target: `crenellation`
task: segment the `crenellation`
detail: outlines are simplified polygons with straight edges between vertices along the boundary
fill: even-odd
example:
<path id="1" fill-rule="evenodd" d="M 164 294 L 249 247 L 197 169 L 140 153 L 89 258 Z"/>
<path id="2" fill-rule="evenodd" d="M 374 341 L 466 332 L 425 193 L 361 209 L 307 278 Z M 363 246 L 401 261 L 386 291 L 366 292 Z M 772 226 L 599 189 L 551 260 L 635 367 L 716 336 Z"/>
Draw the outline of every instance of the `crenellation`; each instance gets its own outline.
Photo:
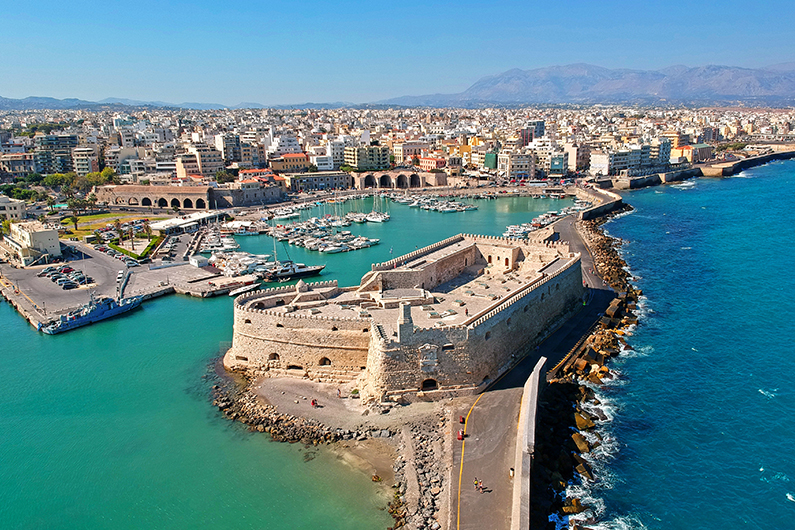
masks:
<path id="1" fill-rule="evenodd" d="M 359 380 L 363 399 L 410 399 L 417 394 L 438 395 L 475 391 L 499 376 L 545 336 L 551 327 L 581 303 L 583 292 L 579 254 L 569 252 L 566 244 L 543 241 L 521 241 L 503 237 L 460 234 L 381 264 L 374 264 L 358 286 L 339 288 L 336 281 L 303 285 L 299 294 L 294 287 L 268 289 L 244 295 L 236 299 L 233 345 L 223 360 L 227 369 L 326 380 L 330 371 Z M 557 278 L 553 291 L 551 280 Z"/>

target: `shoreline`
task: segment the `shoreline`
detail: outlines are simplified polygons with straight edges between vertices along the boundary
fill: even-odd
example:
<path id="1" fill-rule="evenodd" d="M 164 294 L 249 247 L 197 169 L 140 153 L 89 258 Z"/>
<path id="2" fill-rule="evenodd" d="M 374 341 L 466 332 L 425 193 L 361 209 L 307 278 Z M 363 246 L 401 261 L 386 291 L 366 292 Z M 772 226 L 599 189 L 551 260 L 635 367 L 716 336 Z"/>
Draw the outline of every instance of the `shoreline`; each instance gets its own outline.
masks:
<path id="1" fill-rule="evenodd" d="M 592 220 L 578 222 L 578 232 L 593 255 L 596 271 L 617 294 L 602 318 L 583 339 L 548 375 L 548 385 L 541 395 L 536 432 L 537 442 L 531 481 L 531 520 L 534 527 L 543 528 L 554 523 L 566 524 L 573 529 L 588 530 L 590 524 L 597 524 L 600 519 L 595 507 L 583 503 L 582 499 L 570 494 L 569 488 L 574 485 L 599 481 L 590 462 L 590 456 L 604 441 L 598 431 L 599 426 L 609 421 L 594 390 L 615 377 L 608 367 L 609 361 L 623 350 L 631 349 L 624 337 L 632 334 L 628 328 L 638 323 L 635 313 L 642 291 L 631 285 L 632 275 L 626 269 L 627 265 L 618 252 L 624 241 L 606 234 L 603 227 L 609 221 L 634 210 L 630 205 L 624 207 Z"/>
<path id="2" fill-rule="evenodd" d="M 307 447 L 324 445 L 336 457 L 354 470 L 367 474 L 380 490 L 385 502 L 384 508 L 393 516 L 393 530 L 410 524 L 415 528 L 446 529 L 449 518 L 449 496 L 453 489 L 447 473 L 452 466 L 451 442 L 445 434 L 452 422 L 452 407 L 460 401 L 419 403 L 409 406 L 382 407 L 377 405 L 366 407 L 347 390 L 342 398 L 336 396 L 337 386 L 307 381 L 279 378 L 248 379 L 239 373 L 220 374 L 216 363 L 216 374 L 221 382 L 212 386 L 212 403 L 228 420 L 243 422 L 251 432 L 268 433 L 275 442 L 302 443 Z M 310 404 L 313 399 L 317 399 L 317 408 Z"/>

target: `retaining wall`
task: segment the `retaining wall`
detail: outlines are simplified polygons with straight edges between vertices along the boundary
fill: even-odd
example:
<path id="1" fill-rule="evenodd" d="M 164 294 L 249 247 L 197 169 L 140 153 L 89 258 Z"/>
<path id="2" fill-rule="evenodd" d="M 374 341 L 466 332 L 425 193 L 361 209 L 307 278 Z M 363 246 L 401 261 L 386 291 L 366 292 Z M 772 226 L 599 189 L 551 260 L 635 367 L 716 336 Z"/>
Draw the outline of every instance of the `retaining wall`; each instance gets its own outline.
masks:
<path id="1" fill-rule="evenodd" d="M 539 397 L 545 385 L 545 378 L 541 376 L 545 371 L 547 358 L 541 357 L 524 386 L 520 411 L 515 456 L 511 524 L 511 530 L 528 530 L 530 526 L 530 511 L 531 477 L 535 440 L 536 419 Z"/>

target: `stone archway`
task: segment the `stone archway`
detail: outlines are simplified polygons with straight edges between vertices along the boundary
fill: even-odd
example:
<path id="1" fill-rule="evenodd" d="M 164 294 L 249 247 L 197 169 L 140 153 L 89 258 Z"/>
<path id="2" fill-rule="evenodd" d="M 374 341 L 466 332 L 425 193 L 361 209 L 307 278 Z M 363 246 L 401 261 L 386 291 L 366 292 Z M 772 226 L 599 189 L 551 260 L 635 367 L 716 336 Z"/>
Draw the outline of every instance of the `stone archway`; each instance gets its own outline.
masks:
<path id="1" fill-rule="evenodd" d="M 173 208 L 180 208 L 181 206 L 179 199 L 175 198 L 173 198 L 170 203 L 170 206 Z"/>
<path id="2" fill-rule="evenodd" d="M 413 188 L 417 188 L 421 187 L 421 182 L 420 178 L 417 174 L 413 174 L 411 175 L 410 176 L 410 187 Z"/>
<path id="3" fill-rule="evenodd" d="M 408 188 L 409 186 L 409 180 L 405 175 L 401 174 L 397 176 L 396 183 L 397 188 Z"/>
<path id="4" fill-rule="evenodd" d="M 166 208 L 168 205 L 168 201 L 164 198 L 159 198 L 157 201 L 157 206 L 160 208 Z"/>
<path id="5" fill-rule="evenodd" d="M 134 206 L 138 206 L 139 204 L 138 199 L 134 197 L 131 197 L 128 201 L 128 205 Z"/>
<path id="6" fill-rule="evenodd" d="M 206 204 L 204 200 L 200 198 L 196 200 L 196 205 L 195 203 L 196 209 L 204 209 L 206 208 Z"/>
<path id="7" fill-rule="evenodd" d="M 152 201 L 148 198 L 144 197 L 141 202 L 141 205 L 144 206 L 152 206 Z"/>
<path id="8" fill-rule="evenodd" d="M 193 209 L 193 204 L 191 200 L 191 199 L 186 198 L 183 202 L 183 208 L 188 209 Z"/>
<path id="9" fill-rule="evenodd" d="M 378 187 L 381 188 L 391 188 L 392 186 L 392 180 L 390 176 L 385 174 L 379 177 L 379 182 Z"/>
<path id="10" fill-rule="evenodd" d="M 369 188 L 376 187 L 376 182 L 375 177 L 371 174 L 369 174 L 365 176 L 364 181 L 364 187 L 366 188 L 371 187 Z"/>
<path id="11" fill-rule="evenodd" d="M 280 360 L 280 355 L 277 353 L 271 353 L 268 358 L 268 360 L 276 361 Z"/>
<path id="12" fill-rule="evenodd" d="M 121 205 L 125 203 L 123 198 L 121 197 L 116 197 L 114 202 L 115 202 L 116 205 Z"/>
<path id="13" fill-rule="evenodd" d="M 426 379 L 422 382 L 421 386 L 421 390 L 423 391 L 434 390 L 438 389 L 438 382 L 434 379 Z"/>
<path id="14" fill-rule="evenodd" d="M 332 363 L 330 359 L 326 357 L 324 357 L 320 359 L 318 363 L 321 366 L 330 366 Z"/>

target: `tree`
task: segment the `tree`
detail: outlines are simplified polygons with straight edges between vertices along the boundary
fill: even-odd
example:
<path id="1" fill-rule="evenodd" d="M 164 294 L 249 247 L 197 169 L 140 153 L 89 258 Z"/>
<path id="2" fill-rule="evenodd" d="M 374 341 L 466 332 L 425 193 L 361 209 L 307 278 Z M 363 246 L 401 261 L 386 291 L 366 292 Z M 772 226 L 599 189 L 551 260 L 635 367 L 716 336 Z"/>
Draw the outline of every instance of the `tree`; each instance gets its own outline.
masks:
<path id="1" fill-rule="evenodd" d="M 98 199 L 94 193 L 91 193 L 88 198 L 87 201 L 91 206 L 92 212 L 93 212 L 95 206 L 98 200 Z"/>
<path id="2" fill-rule="evenodd" d="M 113 225 L 115 230 L 119 235 L 119 242 L 122 243 L 124 234 L 121 226 L 122 222 L 118 219 L 113 220 Z"/>
<path id="3" fill-rule="evenodd" d="M 131 225 L 128 230 L 128 236 L 131 243 L 131 247 L 133 252 L 135 251 L 134 229 L 135 228 Z"/>
<path id="4" fill-rule="evenodd" d="M 180 209 L 180 207 L 178 206 L 173 206 L 172 209 L 176 215 L 179 215 Z"/>
<path id="5" fill-rule="evenodd" d="M 10 233 L 11 221 L 10 219 L 6 219 L 2 221 L 2 231 L 5 235 Z"/>
<path id="6" fill-rule="evenodd" d="M 310 164 L 308 167 L 308 172 L 312 173 L 317 172 L 318 172 L 318 167 L 314 164 Z"/>
<path id="7" fill-rule="evenodd" d="M 78 227 L 78 222 L 79 220 L 77 216 L 73 215 L 69 217 L 68 216 L 67 221 L 72 223 L 74 226 L 74 230 L 77 231 Z"/>
<path id="8" fill-rule="evenodd" d="M 144 221 L 143 226 L 143 230 L 146 235 L 147 235 L 147 239 L 151 241 L 152 228 L 151 227 L 149 221 Z"/>
<path id="9" fill-rule="evenodd" d="M 54 211 L 53 210 L 53 206 L 57 203 L 56 202 L 55 198 L 48 195 L 46 199 L 47 206 L 49 207 L 50 212 Z"/>
<path id="10" fill-rule="evenodd" d="M 420 161 L 418 157 L 416 156 L 415 155 L 412 159 L 412 164 L 415 166 L 419 166 Z"/>
<path id="11" fill-rule="evenodd" d="M 218 170 L 215 175 L 216 181 L 220 184 L 236 181 L 236 177 L 227 171 L 225 170 Z"/>

